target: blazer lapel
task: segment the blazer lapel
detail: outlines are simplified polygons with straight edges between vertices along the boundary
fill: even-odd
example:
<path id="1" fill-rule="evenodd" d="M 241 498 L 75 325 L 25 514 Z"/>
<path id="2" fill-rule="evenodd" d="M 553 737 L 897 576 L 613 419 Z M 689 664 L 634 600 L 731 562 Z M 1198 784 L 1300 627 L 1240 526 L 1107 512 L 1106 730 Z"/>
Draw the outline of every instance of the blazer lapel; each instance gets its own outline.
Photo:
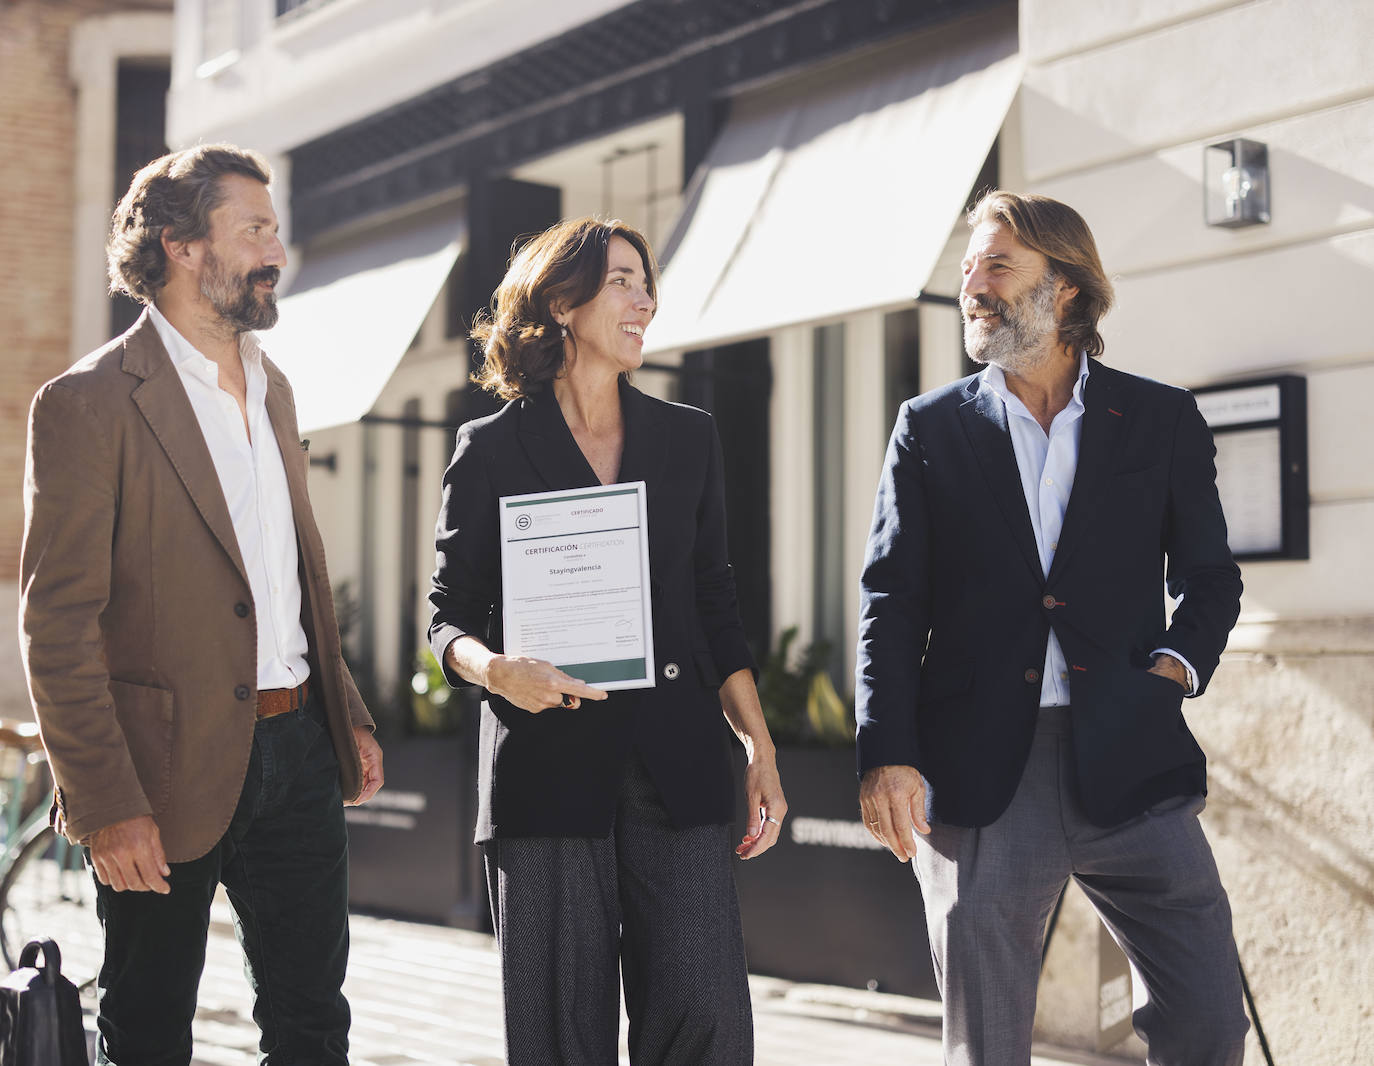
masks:
<path id="1" fill-rule="evenodd" d="M 1009 527 L 1012 537 L 1038 582 L 1043 578 L 1037 547 L 1006 419 L 1004 404 L 995 392 L 978 379 L 969 386 L 976 392 L 959 408 L 965 431 L 987 481 L 989 488 Z"/>
<path id="2" fill-rule="evenodd" d="M 247 582 L 246 571 L 218 475 L 195 414 L 180 379 L 146 311 L 126 340 L 122 369 L 144 380 L 133 390 L 132 399 L 151 429 L 207 525 Z"/>
<path id="3" fill-rule="evenodd" d="M 661 409 L 622 378 L 620 382 L 620 395 L 625 424 L 624 448 L 618 478 L 620 482 L 644 481 L 651 486 L 657 481 L 669 455 L 670 445 L 668 426 L 661 416 Z"/>
<path id="4" fill-rule="evenodd" d="M 268 381 L 265 399 L 266 410 L 282 458 L 299 544 L 308 544 L 307 527 L 303 519 L 309 512 L 307 464 L 299 437 L 293 402 L 288 382 L 280 370 L 263 358 Z"/>
<path id="5" fill-rule="evenodd" d="M 591 487 L 600 483 L 569 429 L 551 389 L 547 389 L 522 401 L 518 437 L 531 463 L 548 489 Z M 625 425 L 624 445 L 617 481 L 655 481 L 667 460 L 670 444 L 667 428 L 654 404 L 622 378 L 618 387 Z"/>
<path id="6" fill-rule="evenodd" d="M 1117 465 L 1117 458 L 1124 439 L 1124 426 L 1130 413 L 1125 403 L 1121 401 L 1112 370 L 1094 363 L 1084 387 L 1084 414 L 1074 481 L 1050 575 L 1051 580 L 1057 577 L 1074 553 L 1088 538 L 1094 516 L 1101 500 L 1103 484 Z"/>
<path id="7" fill-rule="evenodd" d="M 596 486 L 599 481 L 568 428 L 551 387 L 521 401 L 518 435 L 520 443 L 536 472 L 543 481 L 547 490 Z"/>

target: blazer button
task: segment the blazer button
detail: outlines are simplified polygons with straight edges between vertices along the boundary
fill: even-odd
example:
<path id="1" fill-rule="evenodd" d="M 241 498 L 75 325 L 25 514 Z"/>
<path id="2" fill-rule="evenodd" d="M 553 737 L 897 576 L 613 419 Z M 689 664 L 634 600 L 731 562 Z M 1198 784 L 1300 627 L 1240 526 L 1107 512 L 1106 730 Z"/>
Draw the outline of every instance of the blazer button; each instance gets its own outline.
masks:
<path id="1" fill-rule="evenodd" d="M 241 701 L 245 701 L 249 699 L 251 695 L 251 690 L 249 686 L 245 685 L 237 685 L 234 690 L 235 698 Z"/>
<path id="2" fill-rule="evenodd" d="M 1026 683 L 1033 684 L 1040 680 L 1040 673 L 1034 669 L 1027 669 L 1023 676 Z"/>
<path id="3" fill-rule="evenodd" d="M 1048 610 L 1052 610 L 1056 605 L 1055 597 L 1051 594 L 1046 594 L 1042 599 L 1042 606 Z"/>
<path id="4" fill-rule="evenodd" d="M 663 674 L 666 679 L 671 681 L 677 679 L 680 674 L 680 668 L 678 664 L 674 662 L 668 662 L 663 669 Z"/>
<path id="5" fill-rule="evenodd" d="M 244 618 L 248 617 L 250 610 L 249 606 L 245 603 L 239 602 L 235 604 L 234 609 L 235 614 L 240 618 Z"/>

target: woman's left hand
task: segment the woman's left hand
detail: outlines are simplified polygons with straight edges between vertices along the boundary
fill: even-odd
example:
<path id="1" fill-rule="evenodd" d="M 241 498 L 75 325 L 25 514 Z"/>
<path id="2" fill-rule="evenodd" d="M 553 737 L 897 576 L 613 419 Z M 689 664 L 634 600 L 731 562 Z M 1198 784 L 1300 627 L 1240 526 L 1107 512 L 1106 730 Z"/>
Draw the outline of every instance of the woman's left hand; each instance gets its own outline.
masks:
<path id="1" fill-rule="evenodd" d="M 743 745 L 748 761 L 745 777 L 745 789 L 750 815 L 749 827 L 735 853 L 744 859 L 753 858 L 767 851 L 779 839 L 787 808 L 776 764 L 776 753 L 759 700 L 752 672 L 749 668 L 741 668 L 728 676 L 720 689 L 722 709 L 732 729 Z"/>
<path id="2" fill-rule="evenodd" d="M 787 810 L 787 803 L 782 789 L 774 752 L 771 748 L 766 754 L 756 751 L 750 760 L 745 775 L 745 787 L 751 819 L 747 832 L 735 850 L 737 855 L 746 860 L 763 854 L 778 841 Z"/>

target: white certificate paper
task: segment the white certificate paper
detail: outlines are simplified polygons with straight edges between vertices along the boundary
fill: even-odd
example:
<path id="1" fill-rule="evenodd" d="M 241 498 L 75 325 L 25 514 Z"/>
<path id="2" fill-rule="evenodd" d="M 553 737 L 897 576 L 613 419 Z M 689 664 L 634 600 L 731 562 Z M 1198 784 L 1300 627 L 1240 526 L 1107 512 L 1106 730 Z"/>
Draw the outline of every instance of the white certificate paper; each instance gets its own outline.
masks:
<path id="1" fill-rule="evenodd" d="M 645 482 L 638 482 L 501 497 L 499 502 L 503 590 L 504 653 L 548 660 L 569 675 L 607 690 L 654 687 L 655 678 Z"/>

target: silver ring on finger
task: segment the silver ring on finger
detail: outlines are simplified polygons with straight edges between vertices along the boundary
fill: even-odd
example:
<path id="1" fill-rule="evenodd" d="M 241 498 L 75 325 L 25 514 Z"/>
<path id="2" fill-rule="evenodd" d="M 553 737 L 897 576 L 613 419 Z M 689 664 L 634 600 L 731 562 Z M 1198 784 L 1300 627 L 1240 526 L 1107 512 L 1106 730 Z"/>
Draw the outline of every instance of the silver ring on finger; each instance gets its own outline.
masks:
<path id="1" fill-rule="evenodd" d="M 780 820 L 770 815 L 766 817 L 766 821 L 774 824 L 780 826 L 782 824 Z"/>

